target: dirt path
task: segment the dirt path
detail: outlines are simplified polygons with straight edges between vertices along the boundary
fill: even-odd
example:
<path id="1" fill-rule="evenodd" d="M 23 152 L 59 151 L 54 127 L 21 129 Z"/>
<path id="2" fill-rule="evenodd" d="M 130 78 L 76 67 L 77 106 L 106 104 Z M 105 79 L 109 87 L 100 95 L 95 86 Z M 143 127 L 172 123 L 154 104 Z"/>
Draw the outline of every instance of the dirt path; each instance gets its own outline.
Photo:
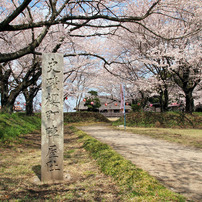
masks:
<path id="1" fill-rule="evenodd" d="M 81 126 L 78 128 L 84 131 L 90 135 L 103 142 L 107 143 L 115 149 L 119 153 L 125 157 L 130 160 L 136 165 L 149 172 L 153 176 L 154 176 L 160 181 L 167 187 L 175 192 L 180 193 L 188 198 L 188 199 L 196 201 L 202 201 L 202 150 L 197 150 L 161 140 L 150 138 L 146 136 L 129 133 L 129 132 L 114 130 L 104 125 L 93 125 L 89 126 Z"/>

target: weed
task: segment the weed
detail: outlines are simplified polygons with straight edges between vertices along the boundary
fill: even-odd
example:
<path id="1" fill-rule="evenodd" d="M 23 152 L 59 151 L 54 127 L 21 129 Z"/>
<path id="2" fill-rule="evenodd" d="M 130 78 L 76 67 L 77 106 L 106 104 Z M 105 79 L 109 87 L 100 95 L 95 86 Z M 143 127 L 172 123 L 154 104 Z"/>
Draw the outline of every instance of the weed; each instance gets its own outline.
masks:
<path id="1" fill-rule="evenodd" d="M 84 176 L 85 175 L 88 177 L 93 177 L 97 174 L 93 171 L 88 171 L 84 172 Z"/>

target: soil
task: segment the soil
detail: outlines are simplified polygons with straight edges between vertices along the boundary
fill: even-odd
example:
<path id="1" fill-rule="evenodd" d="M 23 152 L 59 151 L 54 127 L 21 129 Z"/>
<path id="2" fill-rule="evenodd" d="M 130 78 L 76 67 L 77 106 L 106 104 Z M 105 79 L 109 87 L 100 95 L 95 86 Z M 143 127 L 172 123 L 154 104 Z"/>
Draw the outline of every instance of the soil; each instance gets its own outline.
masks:
<path id="1" fill-rule="evenodd" d="M 197 201 L 202 201 L 202 150 L 184 146 L 178 144 L 172 143 L 162 140 L 151 138 L 147 136 L 135 134 L 121 130 L 116 130 L 106 125 L 100 124 L 101 125 L 95 124 L 97 125 L 90 125 L 77 127 L 80 129 L 90 135 L 101 141 L 110 145 L 115 150 L 127 159 L 133 162 L 137 166 L 148 172 L 151 175 L 155 177 L 165 186 L 175 192 L 183 195 L 190 200 Z"/>

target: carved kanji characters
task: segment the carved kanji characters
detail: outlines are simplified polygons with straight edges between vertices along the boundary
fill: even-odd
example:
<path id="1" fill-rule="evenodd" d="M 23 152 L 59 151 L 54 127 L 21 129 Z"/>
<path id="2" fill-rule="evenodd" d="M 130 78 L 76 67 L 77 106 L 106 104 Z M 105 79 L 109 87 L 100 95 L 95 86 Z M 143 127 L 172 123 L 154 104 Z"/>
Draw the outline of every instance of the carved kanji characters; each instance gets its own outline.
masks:
<path id="1" fill-rule="evenodd" d="M 57 146 L 55 145 L 51 145 L 50 147 L 49 145 L 48 151 L 48 155 L 47 153 L 48 158 L 48 162 L 46 163 L 47 167 L 47 168 L 49 171 L 60 170 L 60 169 L 57 162 L 58 155 Z"/>

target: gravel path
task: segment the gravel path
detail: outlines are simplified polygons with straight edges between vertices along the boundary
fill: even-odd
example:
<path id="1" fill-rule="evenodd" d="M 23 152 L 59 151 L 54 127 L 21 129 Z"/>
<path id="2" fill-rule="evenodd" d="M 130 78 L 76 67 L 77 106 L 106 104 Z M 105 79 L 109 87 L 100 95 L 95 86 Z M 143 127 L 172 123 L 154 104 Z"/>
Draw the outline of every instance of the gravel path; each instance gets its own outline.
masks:
<path id="1" fill-rule="evenodd" d="M 160 181 L 168 188 L 187 197 L 188 199 L 196 201 L 202 201 L 202 150 L 198 150 L 191 148 L 182 146 L 174 143 L 170 143 L 163 140 L 159 140 L 155 139 L 145 136 L 123 131 L 114 130 L 107 126 L 103 125 L 92 125 L 88 126 L 77 127 L 99 140 L 108 144 L 111 146 L 119 153 L 127 159 L 132 161 L 136 165 L 149 173 Z"/>

